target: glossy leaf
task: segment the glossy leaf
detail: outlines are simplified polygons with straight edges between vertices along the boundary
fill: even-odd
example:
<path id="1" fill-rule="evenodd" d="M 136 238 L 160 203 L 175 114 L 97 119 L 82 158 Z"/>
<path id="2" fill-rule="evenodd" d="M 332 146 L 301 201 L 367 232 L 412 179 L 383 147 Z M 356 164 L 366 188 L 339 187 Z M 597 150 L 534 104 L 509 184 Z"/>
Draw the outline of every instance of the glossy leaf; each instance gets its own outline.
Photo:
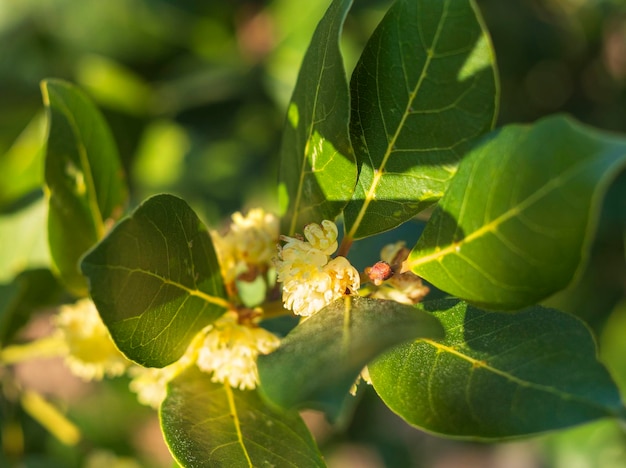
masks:
<path id="1" fill-rule="evenodd" d="M 292 235 L 297 232 L 301 232 L 307 223 L 336 218 L 350 197 L 356 180 L 357 172 L 348 132 L 350 105 L 348 88 L 339 43 L 344 20 L 351 5 L 352 0 L 334 0 L 318 25 L 303 61 L 288 111 L 283 134 L 279 175 L 279 195 L 283 214 L 281 231 Z"/>
<path id="2" fill-rule="evenodd" d="M 269 408 L 254 391 L 241 391 L 222 384 L 211 382 L 210 376 L 201 372 L 194 367 L 189 369 L 170 384 L 167 398 L 162 405 L 160 413 L 162 429 L 167 443 L 176 459 L 183 467 L 260 467 L 264 466 L 297 467 L 321 467 L 325 465 L 312 437 L 297 412 L 277 412 Z"/>
<path id="3" fill-rule="evenodd" d="M 495 121 L 498 104 L 497 78 L 492 47 L 473 0 L 397 0 L 368 42 L 351 78 L 352 114 L 350 130 L 360 172 L 353 197 L 345 209 L 346 232 L 349 238 L 361 238 L 393 228 L 441 198 L 471 140 L 491 129 Z"/>
<path id="4" fill-rule="evenodd" d="M 414 307 L 389 301 L 347 296 L 334 302 L 300 324 L 284 338 L 279 349 L 269 355 L 259 356 L 258 365 L 262 392 L 270 401 L 284 408 L 307 406 L 322 409 L 332 418 L 338 417 L 348 392 L 363 368 L 373 359 L 386 350 L 400 343 L 423 337 L 435 339 L 442 337 L 441 325 L 431 315 Z"/>
<path id="5" fill-rule="evenodd" d="M 531 126 L 514 125 L 507 127 L 473 150 L 463 161 L 450 187 L 434 212 L 423 234 L 404 265 L 446 292 L 485 307 L 507 309 L 520 308 L 537 302 L 566 287 L 585 258 L 594 232 L 602 199 L 608 185 L 626 163 L 626 140 L 592 130 L 559 115 L 545 119 Z"/>
<path id="6" fill-rule="evenodd" d="M 86 281 L 81 274 L 78 265 L 80 257 L 104 235 L 106 228 L 121 216 L 127 199 L 127 189 L 114 140 L 102 115 L 85 94 L 71 84 L 58 80 L 45 80 L 41 85 L 44 103 L 47 109 L 49 122 L 45 166 L 45 180 L 49 195 L 48 238 L 52 260 L 63 282 L 76 295 L 87 295 Z"/>
<path id="7" fill-rule="evenodd" d="M 408 422 L 425 430 L 449 436 L 490 439 L 514 437 L 563 428 L 605 417 L 626 415 L 619 393 L 608 372 L 597 359 L 594 341 L 589 331 L 581 321 L 565 313 L 536 306 L 516 313 L 486 312 L 455 300 L 436 303 L 424 303 L 424 307 L 431 310 L 444 326 L 446 337 L 441 343 L 426 340 L 400 346 L 388 352 L 369 367 L 374 387 L 385 403 Z"/>
<path id="8" fill-rule="evenodd" d="M 219 266 L 208 231 L 190 207 L 179 198 L 169 195 L 158 195 L 147 200 L 129 217 L 120 222 L 82 261 L 82 270 L 89 280 L 91 295 L 116 344 L 127 357 L 145 366 L 162 367 L 179 359 L 196 333 L 222 315 L 227 304 Z"/>

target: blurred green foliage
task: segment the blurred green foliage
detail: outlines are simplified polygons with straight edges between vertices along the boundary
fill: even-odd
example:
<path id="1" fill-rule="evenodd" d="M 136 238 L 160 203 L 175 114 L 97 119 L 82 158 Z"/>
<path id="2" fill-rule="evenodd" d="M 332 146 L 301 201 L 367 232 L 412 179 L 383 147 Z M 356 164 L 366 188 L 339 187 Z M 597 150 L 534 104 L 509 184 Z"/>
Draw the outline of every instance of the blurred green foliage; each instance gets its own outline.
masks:
<path id="1" fill-rule="evenodd" d="M 135 204 L 153 192 L 169 191 L 181 195 L 213 223 L 246 205 L 273 204 L 277 153 L 285 106 L 291 92 L 301 59 L 315 25 L 327 6 L 325 1 L 305 2 L 248 0 L 211 2 L 149 0 L 125 0 L 74 2 L 67 0 L 4 0 L 0 6 L 0 34 L 3 46 L 0 58 L 0 153 L 3 157 L 40 108 L 39 80 L 48 77 L 64 78 L 83 86 L 105 112 L 115 135 L 132 184 Z M 550 112 L 567 111 L 582 121 L 606 129 L 626 131 L 626 6 L 618 0 L 482 0 L 478 1 L 494 40 L 501 75 L 503 96 L 500 123 L 531 121 Z M 344 46 L 349 71 L 364 42 L 389 3 L 382 0 L 357 1 L 347 24 Z"/>
<path id="2" fill-rule="evenodd" d="M 251 206 L 275 207 L 277 158 L 285 111 L 305 48 L 329 1 L 257 0 L 208 1 L 182 0 L 1 0 L 0 5 L 0 249 L 9 249 L 14 238 L 40 247 L 36 227 L 21 226 L 16 211 L 34 202 L 41 193 L 43 130 L 39 81 L 53 76 L 77 83 L 95 99 L 111 126 L 129 179 L 133 207 L 149 195 L 167 191 L 183 197 L 213 227 L 233 212 Z M 626 133 L 626 4 L 621 0 L 477 0 L 494 41 L 501 80 L 502 96 L 499 124 L 533 121 L 544 115 L 563 111 L 588 124 Z M 367 390 L 351 425 L 340 435 L 322 436 L 320 444 L 331 462 L 346 444 L 366 444 L 385 466 L 430 466 L 445 454 L 485 452 L 485 447 L 467 442 L 444 441 L 407 428 Z M 568 431 L 548 440 L 545 463 L 568 467 L 592 458 L 624 435 L 612 427 L 599 425 L 598 434 L 611 434 L 605 438 L 588 436 L 596 424 L 570 436 Z M 363 45 L 390 2 L 386 0 L 358 0 L 346 23 L 343 47 L 349 73 Z M 53 453 L 60 463 L 52 465 L 49 458 L 33 461 L 27 466 L 78 466 L 77 456 L 46 441 L 40 427 L 2 403 L 0 418 L 3 428 L 19 420 L 28 436 L 26 451 Z M 122 455 L 133 450 L 119 440 L 106 439 L 91 423 L 102 413 L 93 414 L 93 407 L 112 407 L 111 391 L 125 389 L 125 381 L 104 386 L 105 397 L 94 404 L 93 395 L 75 408 L 73 415 L 94 444 L 122 448 Z M 27 266 L 45 266 L 46 258 L 38 249 L 30 259 L 18 259 L 0 268 L 1 294 L 10 289 L 11 279 Z M 605 360 L 619 370 L 624 368 L 622 337 L 606 336 Z M 624 281 L 617 281 L 611 292 L 616 295 L 610 307 L 624 297 Z M 542 440 L 522 445 L 538 461 Z M 18 183 L 5 190 L 7 173 L 20 174 Z M 583 453 L 577 441 L 583 438 L 593 448 Z M 15 229 L 30 233 L 31 238 L 15 236 Z M 623 305 L 613 321 L 623 323 Z M 145 417 L 145 411 L 133 408 L 134 417 Z M 610 254 L 623 256 L 623 243 Z M 117 411 L 125 417 L 130 409 Z"/>

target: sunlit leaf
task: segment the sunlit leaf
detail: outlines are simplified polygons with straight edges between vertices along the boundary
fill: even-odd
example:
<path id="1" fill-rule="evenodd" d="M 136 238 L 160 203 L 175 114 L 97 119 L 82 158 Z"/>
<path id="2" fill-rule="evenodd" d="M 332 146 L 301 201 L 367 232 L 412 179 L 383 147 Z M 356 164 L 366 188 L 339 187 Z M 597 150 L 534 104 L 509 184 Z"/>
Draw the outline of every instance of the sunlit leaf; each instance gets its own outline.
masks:
<path id="1" fill-rule="evenodd" d="M 282 232 L 290 234 L 301 232 L 306 224 L 336 217 L 350 197 L 356 180 L 357 171 L 348 133 L 350 105 L 348 88 L 339 43 L 344 19 L 351 5 L 352 0 L 335 0 L 318 25 L 304 59 L 289 107 L 283 134 L 279 175 L 279 194 L 283 211 Z"/>
<path id="2" fill-rule="evenodd" d="M 81 264 L 82 270 L 89 280 L 91 295 L 116 344 L 127 357 L 145 366 L 162 367 L 180 358 L 194 335 L 221 315 L 227 305 L 217 258 L 207 229 L 184 201 L 171 195 L 158 195 L 144 202 L 130 217 L 123 220 L 93 249 L 86 255 Z"/>
<path id="3" fill-rule="evenodd" d="M 201 372 L 194 367 L 189 369 L 169 385 L 168 396 L 160 408 L 161 423 L 166 441 L 177 461 L 184 467 L 262 467 L 266 466 L 287 467 L 321 467 L 325 465 L 312 437 L 297 412 L 278 412 L 269 408 L 259 397 L 255 391 L 241 391 L 222 384 L 211 382 L 210 376 Z"/>
<path id="4" fill-rule="evenodd" d="M 143 115 L 148 111 L 152 98 L 150 86 L 137 74 L 109 57 L 84 54 L 77 63 L 76 72 L 77 79 L 81 86 L 85 89 L 101 104 L 130 114 Z"/>
<path id="5" fill-rule="evenodd" d="M 133 162 L 133 180 L 139 185 L 154 190 L 160 187 L 172 187 L 181 177 L 185 164 L 185 155 L 190 149 L 190 139 L 182 126 L 172 121 L 166 120 L 160 120 L 150 123 L 145 129 Z"/>
<path id="6" fill-rule="evenodd" d="M 40 189 L 43 182 L 43 154 L 45 135 L 45 120 L 42 113 L 38 113 L 23 131 L 8 151 L 0 157 L 0 208 L 4 209 L 7 206 L 33 190 Z"/>
<path id="7" fill-rule="evenodd" d="M 36 268 L 46 268 L 50 266 L 50 256 L 47 244 L 46 229 L 47 203 L 42 196 L 14 212 L 0 214 L 0 282 L 11 282 L 16 275 L 25 270 Z"/>
<path id="8" fill-rule="evenodd" d="M 374 386 L 385 403 L 409 423 L 429 431 L 451 436 L 494 439 L 525 435 L 572 426 L 605 417 L 626 415 L 619 393 L 608 372 L 597 359 L 594 341 L 589 331 L 581 321 L 565 313 L 536 306 L 516 313 L 486 312 L 455 300 L 436 303 L 424 303 L 424 307 L 431 310 L 444 326 L 446 337 L 442 342 L 426 340 L 400 346 L 388 352 L 368 367 Z"/>
<path id="9" fill-rule="evenodd" d="M 44 80 L 41 85 L 44 102 L 47 108 L 49 123 L 45 167 L 45 179 L 49 195 L 48 238 L 52 260 L 63 282 L 75 295 L 86 295 L 87 291 L 85 279 L 80 273 L 78 265 L 80 257 L 104 235 L 107 227 L 122 215 L 127 196 L 127 189 L 114 140 L 102 115 L 85 94 L 71 84 L 58 80 Z"/>
<path id="10" fill-rule="evenodd" d="M 513 125 L 495 133 L 492 138 L 476 148 L 464 159 L 450 187 L 436 209 L 422 236 L 404 266 L 447 292 L 477 304 L 492 308 L 513 309 L 530 305 L 566 287 L 585 258 L 594 232 L 601 202 L 608 185 L 626 163 L 626 140 L 592 130 L 563 117 L 546 118 L 531 126 Z"/>
<path id="11" fill-rule="evenodd" d="M 330 1 L 322 2 L 302 2 L 296 3 L 290 0 L 276 0 L 267 5 L 267 11 L 271 13 L 276 34 L 281 37 L 281 41 L 264 62 L 268 79 L 269 90 L 281 108 L 287 108 L 292 96 L 295 84 L 298 77 L 299 68 L 293 64 L 301 64 L 318 22 L 328 8 Z"/>
<path id="12" fill-rule="evenodd" d="M 414 307 L 395 302 L 357 297 L 345 297 L 334 302 L 300 324 L 284 338 L 278 350 L 268 355 L 259 356 L 259 372 L 262 384 L 261 391 L 271 401 L 285 408 L 307 406 L 322 409 L 333 418 L 338 415 L 349 390 L 365 365 L 381 353 L 400 343 L 423 337 L 437 339 L 442 336 L 441 326 L 431 315 Z"/>
<path id="13" fill-rule="evenodd" d="M 345 209 L 346 232 L 349 238 L 361 238 L 393 228 L 441 198 L 455 171 L 456 166 L 471 140 L 492 128 L 496 115 L 498 103 L 497 80 L 492 48 L 478 11 L 472 0 L 397 0 L 370 39 L 351 79 L 352 115 L 350 128 L 354 149 L 360 169 L 358 182 L 352 199 Z"/>

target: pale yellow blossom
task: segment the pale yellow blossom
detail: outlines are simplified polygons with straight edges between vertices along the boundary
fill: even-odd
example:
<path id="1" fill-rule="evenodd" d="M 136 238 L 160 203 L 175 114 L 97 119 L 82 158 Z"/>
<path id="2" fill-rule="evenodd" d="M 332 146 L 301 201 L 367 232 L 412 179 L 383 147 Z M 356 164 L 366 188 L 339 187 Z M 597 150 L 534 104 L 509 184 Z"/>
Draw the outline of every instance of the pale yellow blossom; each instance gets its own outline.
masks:
<path id="1" fill-rule="evenodd" d="M 264 265 L 269 264 L 275 253 L 275 245 L 277 241 L 279 232 L 279 221 L 277 217 L 270 213 L 266 213 L 263 209 L 257 208 L 249 211 L 245 217 L 239 212 L 233 213 L 232 218 L 233 222 L 230 228 L 230 233 L 236 240 L 236 249 L 240 257 L 247 263 L 253 265 Z"/>
<path id="2" fill-rule="evenodd" d="M 163 368 L 146 368 L 139 366 L 131 368 L 129 372 L 133 378 L 130 384 L 130 389 L 137 394 L 140 403 L 158 408 L 167 395 L 167 384 L 179 375 L 190 366 L 195 364 L 200 370 L 210 375 L 213 382 L 224 383 L 241 390 L 252 390 L 258 385 L 259 379 L 256 361 L 259 354 L 266 354 L 277 348 L 280 343 L 279 338 L 268 331 L 257 326 L 251 321 L 239 324 L 239 315 L 235 310 L 230 310 L 212 324 L 206 327 L 196 335 L 183 356 L 177 361 Z"/>
<path id="3" fill-rule="evenodd" d="M 275 263 L 277 274 L 277 281 L 283 283 L 282 290 L 284 306 L 298 315 L 306 317 L 314 314 L 333 301 L 346 294 L 354 294 L 360 286 L 360 278 L 357 271 L 346 258 L 339 256 L 330 260 L 330 256 L 337 248 L 337 227 L 332 221 L 324 220 L 320 225 L 313 223 L 306 226 L 304 230 L 305 240 L 297 238 L 284 236 L 280 239 L 286 242 L 279 250 Z"/>
<path id="4" fill-rule="evenodd" d="M 321 224 L 311 223 L 304 227 L 304 236 L 313 248 L 317 249 L 326 255 L 332 255 L 338 247 L 337 241 L 338 231 L 336 224 L 328 220 L 323 220 Z"/>
<path id="5" fill-rule="evenodd" d="M 252 269 L 264 270 L 268 268 L 274 254 L 279 232 L 279 221 L 276 216 L 259 208 L 248 211 L 245 217 L 238 211 L 231 216 L 232 221 L 227 232 L 223 236 L 216 231 L 210 232 L 219 261 L 225 283 L 232 283 L 240 275 Z"/>
<path id="6" fill-rule="evenodd" d="M 139 366 L 133 367 L 129 370 L 129 374 L 132 378 L 129 384 L 130 390 L 137 394 L 137 399 L 141 404 L 155 408 L 159 407 L 166 396 L 167 392 L 167 384 L 185 369 L 177 362 L 163 368 L 147 368 Z"/>
<path id="7" fill-rule="evenodd" d="M 365 366 L 353 384 L 349 392 L 352 396 L 355 396 L 357 391 L 358 386 L 361 382 L 362 381 L 369 385 L 372 385 L 372 381 L 370 376 L 368 367 L 366 366 Z"/>
<path id="8" fill-rule="evenodd" d="M 116 347 L 93 302 L 89 299 L 82 299 L 74 304 L 60 307 L 60 312 L 54 319 L 57 332 L 67 347 L 67 353 L 65 359 L 67 365 L 74 374 L 85 380 L 99 380 L 105 376 L 117 376 L 123 374 L 130 363 Z"/>
<path id="9" fill-rule="evenodd" d="M 196 364 L 200 370 L 212 374 L 212 382 L 226 383 L 232 387 L 242 390 L 250 390 L 255 388 L 259 382 L 257 366 L 257 358 L 259 354 L 266 354 L 277 348 L 280 342 L 279 338 L 263 328 L 257 327 L 252 324 L 239 324 L 237 311 L 228 311 L 214 323 L 212 328 L 206 335 L 199 350 Z"/>

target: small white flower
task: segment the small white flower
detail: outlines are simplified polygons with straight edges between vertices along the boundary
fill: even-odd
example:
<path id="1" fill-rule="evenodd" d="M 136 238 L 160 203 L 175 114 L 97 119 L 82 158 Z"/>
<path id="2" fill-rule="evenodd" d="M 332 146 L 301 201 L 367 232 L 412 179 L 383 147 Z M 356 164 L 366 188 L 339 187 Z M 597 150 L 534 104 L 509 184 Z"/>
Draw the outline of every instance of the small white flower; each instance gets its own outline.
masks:
<path id="1" fill-rule="evenodd" d="M 265 265 L 270 263 L 275 251 L 275 244 L 278 238 L 279 230 L 279 221 L 277 217 L 270 213 L 266 213 L 263 209 L 257 208 L 249 211 L 245 217 L 239 212 L 234 213 L 232 216 L 233 223 L 231 224 L 230 233 L 235 239 L 236 243 L 236 249 L 240 257 L 247 263 L 251 265 Z"/>
<path id="2" fill-rule="evenodd" d="M 165 398 L 167 393 L 167 385 L 179 372 L 178 367 L 175 363 L 171 365 L 163 368 L 146 368 L 139 366 L 133 367 L 129 370 L 129 374 L 133 377 L 129 384 L 130 390 L 137 394 L 138 401 L 142 404 L 157 409 L 161 404 Z"/>
<path id="3" fill-rule="evenodd" d="M 129 362 L 116 347 L 93 302 L 89 299 L 82 299 L 74 304 L 60 307 L 60 313 L 55 317 L 54 322 L 59 334 L 67 346 L 67 354 L 65 358 L 65 362 L 73 373 L 85 380 L 100 380 L 105 376 L 119 376 L 125 372 Z"/>
<path id="4" fill-rule="evenodd" d="M 326 255 L 332 255 L 338 247 L 337 241 L 338 231 L 336 224 L 328 220 L 323 220 L 321 226 L 315 223 L 308 224 L 304 229 L 304 236 L 313 248 L 320 250 Z"/>
<path id="5" fill-rule="evenodd" d="M 332 221 L 324 220 L 321 225 L 312 223 L 306 226 L 304 230 L 306 240 L 284 236 L 280 239 L 286 242 L 279 250 L 275 263 L 277 274 L 277 281 L 282 282 L 283 300 L 285 308 L 293 311 L 296 315 L 309 316 L 317 312 L 330 303 L 346 294 L 354 294 L 360 288 L 360 278 L 357 271 L 346 258 L 340 256 L 330 260 L 330 256 L 337 248 L 337 227 Z"/>
<path id="6" fill-rule="evenodd" d="M 226 383 L 232 387 L 242 390 L 250 390 L 255 388 L 259 382 L 256 360 L 259 354 L 266 354 L 277 348 L 280 342 L 279 338 L 263 328 L 238 323 L 238 314 L 234 311 L 229 311 L 216 321 L 206 335 L 199 349 L 196 363 L 199 369 L 212 375 L 212 382 Z"/>
<path id="7" fill-rule="evenodd" d="M 266 269 L 270 264 L 275 251 L 275 247 L 279 233 L 279 219 L 271 213 L 266 213 L 263 209 L 257 208 L 249 211 L 245 217 L 238 211 L 231 216 L 232 222 L 227 233 L 221 236 L 216 230 L 210 232 L 219 261 L 225 283 L 232 283 L 240 275 L 253 268 Z"/>

